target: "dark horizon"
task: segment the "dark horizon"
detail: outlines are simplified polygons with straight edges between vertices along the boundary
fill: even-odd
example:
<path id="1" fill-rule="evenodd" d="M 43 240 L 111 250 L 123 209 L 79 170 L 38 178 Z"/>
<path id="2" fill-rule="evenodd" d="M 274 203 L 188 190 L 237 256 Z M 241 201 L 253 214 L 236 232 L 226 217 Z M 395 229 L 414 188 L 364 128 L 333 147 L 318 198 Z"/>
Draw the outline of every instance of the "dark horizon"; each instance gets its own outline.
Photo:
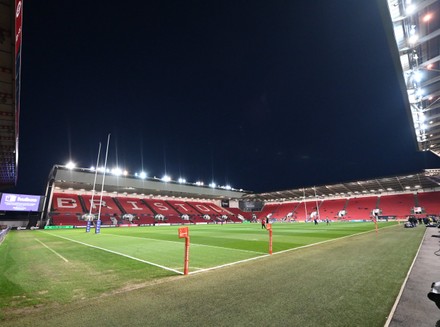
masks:
<path id="1" fill-rule="evenodd" d="M 209 2 L 135 1 L 127 5 L 114 6 L 104 1 L 24 2 L 19 164 L 17 187 L 5 191 L 27 194 L 43 194 L 51 167 L 72 160 L 80 167 L 95 166 L 99 141 L 104 146 L 110 132 L 109 168 L 118 165 L 133 174 L 144 169 L 150 177 L 168 174 L 175 180 L 182 176 L 191 182 L 202 180 L 206 185 L 211 182 L 257 193 L 415 173 L 423 169 L 440 167 L 440 158 L 429 152 L 419 152 L 399 83 L 400 76 L 396 71 L 378 5 L 375 1 L 364 3 L 340 0 L 329 3 L 272 3 L 257 0 L 250 4 L 242 1 Z"/>

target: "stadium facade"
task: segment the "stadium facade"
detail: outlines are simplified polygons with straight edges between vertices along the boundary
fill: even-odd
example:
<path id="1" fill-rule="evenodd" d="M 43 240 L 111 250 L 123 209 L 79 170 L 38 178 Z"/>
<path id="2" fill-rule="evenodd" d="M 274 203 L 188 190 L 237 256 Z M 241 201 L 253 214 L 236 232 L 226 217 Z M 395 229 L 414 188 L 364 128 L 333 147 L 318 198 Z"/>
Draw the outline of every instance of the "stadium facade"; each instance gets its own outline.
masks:
<path id="1" fill-rule="evenodd" d="M 16 185 L 17 179 L 19 136 L 20 94 L 22 42 L 23 0 L 0 0 L 0 189 L 10 188 Z"/>
<path id="2" fill-rule="evenodd" d="M 422 151 L 430 151 L 438 156 L 440 155 L 440 1 L 433 0 L 378 0 L 383 16 L 383 20 L 400 83 L 407 112 L 413 127 L 418 149 Z"/>
<path id="3" fill-rule="evenodd" d="M 57 164 L 50 173 L 45 195 L 41 197 L 37 211 L 40 223 L 53 223 L 52 216 L 63 217 L 72 215 L 80 220 L 83 215 L 91 212 L 93 208 L 102 206 L 102 200 L 96 205 L 92 196 L 106 196 L 109 201 L 115 201 L 115 212 L 107 211 L 107 215 L 122 217 L 130 210 L 123 198 L 132 198 L 131 208 L 142 205 L 146 215 L 160 216 L 161 206 L 183 216 L 185 210 L 193 210 L 193 215 L 204 214 L 204 210 L 223 220 L 239 216 L 245 220 L 254 219 L 253 213 L 258 219 L 268 214 L 278 219 L 300 216 L 300 221 L 320 212 L 338 218 L 350 217 L 350 211 L 357 211 L 353 204 L 368 207 L 362 214 L 358 213 L 352 217 L 367 219 L 375 213 L 382 214 L 381 203 L 390 202 L 391 197 L 398 197 L 395 203 L 406 203 L 406 210 L 396 209 L 401 217 L 413 214 L 439 214 L 440 209 L 430 203 L 438 200 L 437 195 L 440 190 L 440 170 L 434 168 L 403 176 L 383 177 L 371 180 L 352 181 L 331 185 L 315 186 L 257 194 L 241 190 L 211 187 L 187 183 L 167 182 L 151 178 L 141 179 L 135 176 L 108 176 L 104 184 L 104 176 L 88 169 L 69 169 Z M 428 0 L 378 0 L 395 65 L 401 86 L 407 112 L 414 131 L 414 137 L 419 151 L 429 151 L 440 157 L 440 1 Z M 0 132 L 0 188 L 15 186 L 17 178 L 19 133 L 21 49 L 23 0 L 0 0 Z M 29 211 L 17 211 L 22 223 L 26 222 L 26 215 L 33 224 L 35 220 L 35 210 Z M 77 201 L 75 209 L 69 212 L 73 204 L 67 201 Z M 426 201 L 428 212 L 422 205 L 421 200 Z M 165 201 L 152 203 L 147 201 L 153 199 Z M 2 200 L 8 195 L 2 194 Z"/>

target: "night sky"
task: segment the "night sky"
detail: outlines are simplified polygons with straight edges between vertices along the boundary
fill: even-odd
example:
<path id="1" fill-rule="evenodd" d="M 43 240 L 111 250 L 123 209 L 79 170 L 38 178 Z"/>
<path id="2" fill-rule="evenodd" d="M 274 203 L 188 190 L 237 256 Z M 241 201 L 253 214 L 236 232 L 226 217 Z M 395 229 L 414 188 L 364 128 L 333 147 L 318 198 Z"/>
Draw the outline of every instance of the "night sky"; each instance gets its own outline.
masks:
<path id="1" fill-rule="evenodd" d="M 24 1 L 19 165 L 17 193 L 43 194 L 51 167 L 72 160 L 80 167 L 95 166 L 99 141 L 105 149 L 108 132 L 111 136 L 108 167 L 120 166 L 133 173 L 145 170 L 149 176 L 162 177 L 166 172 L 174 180 L 181 176 L 192 182 L 199 180 L 260 192 L 343 182 L 417 172 L 423 169 L 440 167 L 440 160 L 434 154 L 418 152 L 376 1 L 337 0 L 327 1 L 236 0 L 206 1 L 133 0 L 128 2 L 95 0 L 33 1 Z"/>

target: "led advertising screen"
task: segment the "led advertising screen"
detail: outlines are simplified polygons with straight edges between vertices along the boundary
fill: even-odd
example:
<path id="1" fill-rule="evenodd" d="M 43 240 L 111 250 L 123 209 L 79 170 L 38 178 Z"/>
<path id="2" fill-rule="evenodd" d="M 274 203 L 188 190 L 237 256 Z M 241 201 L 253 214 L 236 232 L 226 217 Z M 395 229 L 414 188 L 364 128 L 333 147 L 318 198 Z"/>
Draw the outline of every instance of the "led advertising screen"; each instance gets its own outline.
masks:
<path id="1" fill-rule="evenodd" d="M 19 211 L 38 212 L 40 203 L 40 196 L 30 195 L 17 194 L 13 194 L 3 193 L 1 197 L 0 204 L 0 211 Z"/>

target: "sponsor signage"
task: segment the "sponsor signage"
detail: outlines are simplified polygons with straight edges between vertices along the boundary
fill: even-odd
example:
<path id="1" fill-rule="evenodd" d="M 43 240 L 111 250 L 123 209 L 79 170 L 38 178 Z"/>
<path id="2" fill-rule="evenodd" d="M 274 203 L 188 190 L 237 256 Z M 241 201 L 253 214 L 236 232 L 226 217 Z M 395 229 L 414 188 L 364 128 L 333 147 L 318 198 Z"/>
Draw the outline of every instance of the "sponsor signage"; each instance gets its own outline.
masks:
<path id="1" fill-rule="evenodd" d="M 3 193 L 1 197 L 0 204 L 0 210 L 7 211 L 24 211 L 39 212 L 40 196 L 31 195 Z"/>
<path id="2" fill-rule="evenodd" d="M 71 225 L 63 225 L 61 226 L 45 226 L 44 229 L 72 229 L 75 227 Z"/>

